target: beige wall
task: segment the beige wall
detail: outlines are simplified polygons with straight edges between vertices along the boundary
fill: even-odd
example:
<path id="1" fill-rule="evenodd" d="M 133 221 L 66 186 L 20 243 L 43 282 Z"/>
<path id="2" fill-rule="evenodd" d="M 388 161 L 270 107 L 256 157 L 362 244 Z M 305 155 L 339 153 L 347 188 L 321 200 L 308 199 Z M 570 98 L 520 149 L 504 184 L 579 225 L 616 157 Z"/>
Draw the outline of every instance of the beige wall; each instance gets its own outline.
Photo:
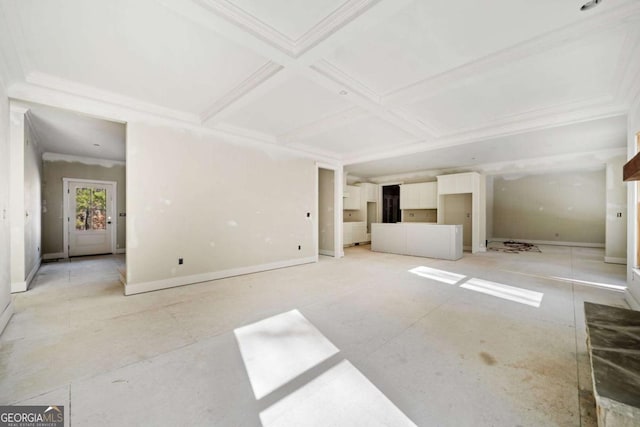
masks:
<path id="1" fill-rule="evenodd" d="M 319 249 L 320 253 L 327 255 L 334 255 L 334 199 L 335 171 L 320 168 L 318 172 L 319 203 L 318 222 Z"/>
<path id="2" fill-rule="evenodd" d="M 124 249 L 126 245 L 126 217 L 121 217 L 118 213 L 126 213 L 126 169 L 124 165 L 115 165 L 108 167 L 68 161 L 53 161 L 45 160 L 43 164 L 43 198 L 46 208 L 42 214 L 43 239 L 42 237 L 43 254 L 57 254 L 64 251 L 63 244 L 63 178 L 87 179 L 101 181 L 117 181 L 117 248 Z M 144 183 L 143 187 L 148 187 L 148 183 Z"/>
<path id="3" fill-rule="evenodd" d="M 5 89 L 0 80 L 0 334 L 5 327 L 11 312 L 10 304 L 11 300 L 10 257 L 9 203 L 9 182 L 10 178 L 9 171 L 9 109 L 8 100 Z"/>
<path id="4" fill-rule="evenodd" d="M 27 114 L 25 122 L 24 160 L 24 200 L 25 216 L 24 233 L 25 273 L 27 276 L 32 275 L 39 265 L 41 260 L 41 197 L 42 175 L 42 162 L 40 153 L 37 146 L 37 142 L 34 137 L 28 124 L 29 118 Z"/>
<path id="5" fill-rule="evenodd" d="M 140 123 L 129 123 L 127 127 L 127 293 L 137 289 L 154 289 L 208 280 L 219 272 L 230 273 L 297 262 L 315 261 L 314 226 L 315 206 L 317 202 L 316 181 L 317 168 L 312 160 L 227 142 L 218 137 L 187 130 Z M 184 265 L 178 265 L 178 257 L 184 257 Z"/>
<path id="6" fill-rule="evenodd" d="M 439 208 L 444 210 L 442 214 L 444 219 L 443 224 L 454 225 L 460 224 L 463 225 L 463 245 L 467 250 L 471 248 L 472 244 L 472 235 L 473 229 L 472 224 L 473 198 L 471 193 L 465 193 L 461 194 L 449 194 L 440 197 L 445 201 Z"/>
<path id="7" fill-rule="evenodd" d="M 598 244 L 605 244 L 605 170 L 599 170 L 510 177 L 494 177 L 493 237 L 514 239 Z"/>
<path id="8" fill-rule="evenodd" d="M 406 209 L 402 211 L 402 222 L 430 222 L 437 223 L 437 209 Z"/>
<path id="9" fill-rule="evenodd" d="M 626 264 L 627 246 L 627 185 L 623 180 L 623 167 L 626 161 L 626 156 L 621 156 L 608 162 L 606 168 L 606 214 L 605 237 L 605 261 Z M 619 212 L 622 216 L 618 217 Z"/>

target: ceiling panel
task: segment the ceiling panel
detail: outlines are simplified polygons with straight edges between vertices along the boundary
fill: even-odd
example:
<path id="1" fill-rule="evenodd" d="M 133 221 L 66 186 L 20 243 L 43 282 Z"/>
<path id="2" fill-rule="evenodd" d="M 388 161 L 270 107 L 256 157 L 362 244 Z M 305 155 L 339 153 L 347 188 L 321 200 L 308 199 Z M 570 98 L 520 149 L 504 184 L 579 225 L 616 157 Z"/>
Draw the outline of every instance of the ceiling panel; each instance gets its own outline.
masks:
<path id="1" fill-rule="evenodd" d="M 627 32 L 624 28 L 607 34 L 595 36 L 582 41 L 523 59 L 460 83 L 456 86 L 407 107 L 408 111 L 441 129 L 447 134 L 467 129 L 484 127 L 501 120 L 508 120 L 518 115 L 558 107 L 569 106 L 573 103 L 610 95 L 615 90 L 615 73 Z"/>
<path id="2" fill-rule="evenodd" d="M 125 1 L 70 0 L 58 2 L 43 2 L 35 0 L 27 0 L 14 3 L 19 12 L 22 36 L 20 41 L 28 62 L 26 72 L 35 71 L 166 107 L 199 114 L 216 100 L 241 82 L 267 61 L 263 58 L 171 12 L 153 0 Z"/>
<path id="3" fill-rule="evenodd" d="M 352 106 L 345 98 L 316 84 L 301 76 L 295 76 L 278 86 L 228 118 L 227 122 L 233 125 L 242 127 L 273 135 L 280 135 L 303 126 Z"/>
<path id="4" fill-rule="evenodd" d="M 348 43 L 338 48 L 328 60 L 336 66 L 380 94 L 385 94 L 415 82 L 438 74 L 561 27 L 589 18 L 594 15 L 578 11 L 583 1 L 531 0 L 496 0 L 490 1 L 464 0 L 417 0 L 408 7 L 378 26 L 354 38 Z M 598 6 L 597 12 L 601 13 L 623 2 L 605 2 Z"/>
<path id="5" fill-rule="evenodd" d="M 346 171 L 353 175 L 364 178 L 368 178 L 413 172 L 445 169 L 500 162 L 507 162 L 542 157 L 573 154 L 584 152 L 621 148 L 626 147 L 626 116 L 608 118 L 493 139 L 438 149 L 407 155 L 349 165 L 345 167 Z"/>
<path id="6" fill-rule="evenodd" d="M 231 2 L 259 20 L 287 36 L 290 40 L 294 41 L 298 39 L 306 32 L 342 5 L 346 1 L 342 0 L 320 0 L 306 1 L 272 0 L 268 1 L 260 0 L 231 0 Z"/>
<path id="7" fill-rule="evenodd" d="M 352 122 L 344 126 L 335 128 L 329 131 L 318 134 L 311 137 L 300 140 L 299 144 L 311 148 L 331 152 L 341 155 L 347 155 L 357 152 L 362 151 L 366 152 L 387 149 L 393 149 L 415 140 L 416 137 L 389 123 L 375 117 L 367 117 Z"/>

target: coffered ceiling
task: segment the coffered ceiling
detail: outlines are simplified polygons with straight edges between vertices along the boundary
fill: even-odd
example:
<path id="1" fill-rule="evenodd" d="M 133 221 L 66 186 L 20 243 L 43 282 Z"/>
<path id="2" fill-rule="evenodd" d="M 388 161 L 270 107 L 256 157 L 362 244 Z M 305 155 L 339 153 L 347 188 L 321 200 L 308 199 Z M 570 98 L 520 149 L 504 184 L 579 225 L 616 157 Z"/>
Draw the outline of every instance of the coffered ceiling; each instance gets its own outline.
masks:
<path id="1" fill-rule="evenodd" d="M 431 167 L 428 158 L 447 149 L 447 166 L 466 165 L 469 150 L 497 159 L 503 151 L 532 155 L 521 146 L 517 136 L 526 134 L 533 146 L 553 140 L 559 154 L 581 153 L 591 148 L 570 142 L 587 131 L 608 133 L 613 123 L 623 126 L 623 116 L 640 93 L 640 4 L 637 0 L 605 0 L 588 12 L 579 11 L 584 0 L 486 0 L 412 0 L 144 0 L 130 1 L 68 0 L 62 1 L 0 0 L 0 74 L 11 95 L 31 102 L 41 98 L 36 95 L 45 90 L 77 96 L 184 122 L 245 136 L 341 162 L 366 177 Z M 624 147 L 624 137 L 601 148 Z"/>

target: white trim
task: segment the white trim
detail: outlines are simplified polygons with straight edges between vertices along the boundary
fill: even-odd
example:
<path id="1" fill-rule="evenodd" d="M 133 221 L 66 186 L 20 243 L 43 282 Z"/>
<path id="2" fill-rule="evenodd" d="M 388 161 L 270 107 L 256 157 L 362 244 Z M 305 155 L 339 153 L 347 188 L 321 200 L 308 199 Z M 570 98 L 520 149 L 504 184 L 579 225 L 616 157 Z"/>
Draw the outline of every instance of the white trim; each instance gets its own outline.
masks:
<path id="1" fill-rule="evenodd" d="M 335 252 L 333 251 L 326 250 L 320 249 L 319 252 L 320 255 L 335 257 Z"/>
<path id="2" fill-rule="evenodd" d="M 112 212 L 111 243 L 111 253 L 116 254 L 117 234 L 117 211 L 117 181 L 108 181 L 85 179 L 69 178 L 63 177 L 63 248 L 64 258 L 69 258 L 69 220 L 64 221 L 64 218 L 70 218 L 69 205 L 69 182 L 81 182 L 98 184 L 113 185 L 112 204 Z"/>
<path id="3" fill-rule="evenodd" d="M 604 261 L 605 263 L 609 263 L 626 265 L 628 263 L 627 262 L 626 258 L 620 257 L 606 257 L 605 255 Z"/>
<path id="4" fill-rule="evenodd" d="M 12 282 L 11 285 L 11 293 L 15 293 L 26 292 L 27 290 L 27 283 L 26 281 L 22 281 L 20 282 Z"/>
<path id="5" fill-rule="evenodd" d="M 8 324 L 11 318 L 14 313 L 14 306 L 12 301 L 11 300 L 0 315 L 0 336 Z"/>
<path id="6" fill-rule="evenodd" d="M 79 156 L 55 153 L 45 152 L 42 156 L 43 161 L 57 161 L 76 162 L 88 165 L 94 165 L 101 166 L 109 168 L 115 166 L 126 166 L 126 162 L 117 160 L 111 160 L 94 158 Z"/>
<path id="7" fill-rule="evenodd" d="M 638 311 L 640 311 L 640 301 L 637 300 L 631 293 L 628 288 L 626 289 L 625 290 L 625 301 L 627 302 L 631 309 Z"/>
<path id="8" fill-rule="evenodd" d="M 65 256 L 64 252 L 58 252 L 56 253 L 51 253 L 43 254 L 42 259 L 45 260 L 49 260 L 65 258 Z"/>
<path id="9" fill-rule="evenodd" d="M 131 295 L 148 292 L 175 287 L 216 280 L 220 279 L 282 268 L 317 262 L 317 255 L 311 257 L 288 260 L 265 264 L 211 272 L 187 276 L 176 277 L 154 281 L 129 284 L 125 284 L 125 295 Z"/>
<path id="10" fill-rule="evenodd" d="M 115 253 L 118 254 L 125 254 L 126 252 L 126 248 L 119 248 L 117 249 L 116 249 Z"/>
<path id="11" fill-rule="evenodd" d="M 490 239 L 489 238 L 489 242 L 496 241 L 500 242 L 511 241 L 515 241 L 540 245 L 564 246 L 577 247 L 602 248 L 606 247 L 604 243 L 591 243 L 579 242 L 557 241 L 536 240 L 513 238 L 500 238 L 494 237 Z"/>
<path id="12" fill-rule="evenodd" d="M 32 281 L 36 275 L 40 267 L 42 262 L 42 258 L 39 258 L 29 273 L 25 281 L 26 287 L 27 290 L 30 286 Z"/>

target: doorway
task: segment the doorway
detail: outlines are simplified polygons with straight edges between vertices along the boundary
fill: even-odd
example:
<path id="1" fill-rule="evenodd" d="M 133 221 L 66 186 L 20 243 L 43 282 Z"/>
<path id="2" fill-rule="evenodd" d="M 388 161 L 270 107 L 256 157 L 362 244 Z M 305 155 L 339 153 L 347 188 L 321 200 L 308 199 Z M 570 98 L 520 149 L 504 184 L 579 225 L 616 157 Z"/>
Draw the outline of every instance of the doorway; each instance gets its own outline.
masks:
<path id="1" fill-rule="evenodd" d="M 95 181 L 64 178 L 64 213 L 65 225 L 64 236 L 66 240 L 64 245 L 67 257 L 106 254 L 116 253 L 115 243 L 117 232 L 117 222 L 115 218 L 117 194 L 117 183 L 112 181 Z"/>
<path id="2" fill-rule="evenodd" d="M 440 208 L 442 211 L 443 224 L 452 225 L 463 224 L 463 249 L 468 251 L 472 250 L 472 235 L 473 231 L 472 222 L 472 193 L 461 193 L 459 194 L 451 194 L 442 196 L 442 203 Z"/>
<path id="3" fill-rule="evenodd" d="M 386 185 L 382 187 L 382 223 L 396 223 L 401 221 L 400 198 L 400 185 Z"/>
<path id="4" fill-rule="evenodd" d="M 334 170 L 322 168 L 318 168 L 318 221 L 317 225 L 318 229 L 318 255 L 335 256 L 335 178 L 335 174 Z"/>

